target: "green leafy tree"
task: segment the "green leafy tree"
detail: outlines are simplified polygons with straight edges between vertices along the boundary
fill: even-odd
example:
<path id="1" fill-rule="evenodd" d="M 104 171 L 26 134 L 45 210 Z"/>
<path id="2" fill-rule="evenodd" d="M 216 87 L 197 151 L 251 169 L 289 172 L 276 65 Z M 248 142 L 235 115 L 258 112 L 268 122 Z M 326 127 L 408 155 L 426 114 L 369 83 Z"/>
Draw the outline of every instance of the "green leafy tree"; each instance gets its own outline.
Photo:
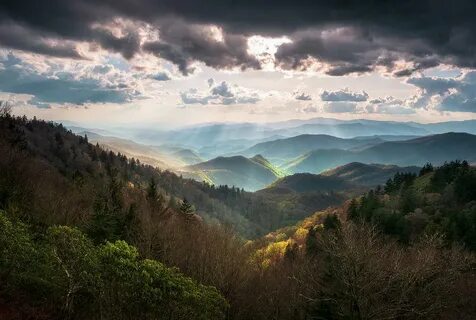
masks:
<path id="1" fill-rule="evenodd" d="M 36 254 L 36 249 L 26 226 L 21 223 L 14 223 L 9 220 L 4 212 L 0 211 L 0 278 L 2 283 L 9 283 L 9 281 L 18 281 L 25 276 L 23 266 L 30 264 L 32 259 Z"/>
<path id="2" fill-rule="evenodd" d="M 63 301 L 63 307 L 66 317 L 70 318 L 75 310 L 79 308 L 87 309 L 93 298 L 93 289 L 95 281 L 95 267 L 97 264 L 96 252 L 92 242 L 80 231 L 77 229 L 65 226 L 50 227 L 47 234 L 48 241 L 51 247 L 51 254 L 58 267 L 61 284 Z M 83 300 L 77 302 L 77 297 L 83 298 Z"/>
<path id="3" fill-rule="evenodd" d="M 101 319 L 134 319 L 139 318 L 154 319 L 158 318 L 173 319 L 224 319 L 224 313 L 227 307 L 227 303 L 215 288 L 203 286 L 154 260 L 140 260 L 137 250 L 123 241 L 117 241 L 113 243 L 108 242 L 100 247 L 98 252 L 99 262 L 98 268 L 100 275 L 97 283 L 98 288 Z"/>
<path id="4" fill-rule="evenodd" d="M 54 280 L 56 272 L 52 258 L 48 247 L 40 243 L 35 243 L 34 239 L 27 225 L 20 222 L 12 221 L 7 217 L 5 213 L 0 211 L 0 292 L 6 292 L 12 295 L 23 295 L 27 299 L 28 303 L 37 304 L 44 303 L 45 298 L 54 301 L 55 291 L 57 290 L 57 286 Z"/>

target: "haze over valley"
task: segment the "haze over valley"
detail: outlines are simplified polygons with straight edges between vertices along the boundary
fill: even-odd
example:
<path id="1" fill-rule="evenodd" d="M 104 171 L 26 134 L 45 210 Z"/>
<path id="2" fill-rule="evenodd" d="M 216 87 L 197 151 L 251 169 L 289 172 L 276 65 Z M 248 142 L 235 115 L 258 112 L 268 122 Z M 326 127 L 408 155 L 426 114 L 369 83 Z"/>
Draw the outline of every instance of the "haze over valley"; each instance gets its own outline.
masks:
<path id="1" fill-rule="evenodd" d="M 319 174 L 354 162 L 371 165 L 391 165 L 402 167 L 395 170 L 391 170 L 375 182 L 382 184 L 399 170 L 405 171 L 407 167 L 421 167 L 428 162 L 438 165 L 456 159 L 464 159 L 474 164 L 476 159 L 476 121 L 453 122 L 445 122 L 434 124 L 406 123 L 382 121 L 356 120 L 347 121 L 332 119 L 317 118 L 313 119 L 262 124 L 240 123 L 207 124 L 179 129 L 168 132 L 121 128 L 116 128 L 109 131 L 99 128 L 86 128 L 66 123 L 65 126 L 80 135 L 88 135 L 90 141 L 97 143 L 107 149 L 140 159 L 143 162 L 162 169 L 167 169 L 186 177 L 216 185 L 226 185 L 241 188 L 247 191 L 255 191 L 265 188 L 282 177 L 299 173 Z M 457 132 L 463 127 L 467 132 Z M 234 139 L 237 137 L 247 137 L 244 139 Z"/>

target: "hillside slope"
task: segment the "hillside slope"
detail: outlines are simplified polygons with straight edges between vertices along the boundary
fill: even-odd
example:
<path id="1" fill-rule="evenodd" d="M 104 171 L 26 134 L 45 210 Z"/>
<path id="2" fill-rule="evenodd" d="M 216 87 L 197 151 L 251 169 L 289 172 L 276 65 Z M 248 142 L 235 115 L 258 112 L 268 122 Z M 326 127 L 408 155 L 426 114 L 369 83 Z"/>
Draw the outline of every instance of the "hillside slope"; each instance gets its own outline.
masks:
<path id="1" fill-rule="evenodd" d="M 224 185 L 235 186 L 250 191 L 258 190 L 275 181 L 281 175 L 278 169 L 273 166 L 264 158 L 258 155 L 252 158 L 247 158 L 243 156 L 224 157 L 220 157 L 204 162 L 182 168 L 184 176 L 201 173 L 205 175 L 214 185 Z"/>
<path id="2" fill-rule="evenodd" d="M 340 205 L 348 199 L 364 192 L 367 188 L 349 182 L 339 177 L 331 177 L 306 173 L 301 173 L 281 178 L 269 186 L 256 192 L 256 195 L 262 197 L 271 203 L 276 203 L 278 207 L 286 209 L 285 212 L 292 212 L 288 219 L 288 224 L 292 224 L 299 220 L 309 216 L 310 213 L 333 206 Z"/>
<path id="3" fill-rule="evenodd" d="M 11 117 L 0 119 L 0 209 L 13 208 L 17 211 L 28 213 L 28 218 L 51 224 L 76 224 L 87 225 L 95 215 L 108 209 L 115 212 L 111 215 L 124 219 L 132 213 L 142 214 L 148 210 L 148 203 L 145 199 L 152 180 L 156 183 L 154 188 L 161 197 L 165 206 L 178 209 L 185 198 L 194 206 L 196 214 L 200 216 L 204 222 L 229 226 L 241 236 L 245 238 L 254 238 L 298 220 L 313 212 L 315 206 L 324 207 L 329 203 L 327 199 L 309 196 L 309 202 L 298 203 L 300 196 L 286 199 L 286 205 L 262 193 L 253 193 L 229 186 L 217 186 L 184 178 L 170 171 L 156 169 L 137 160 L 128 158 L 122 153 L 115 153 L 90 143 L 86 137 L 76 135 L 57 124 L 43 121 Z M 249 159 L 238 158 L 238 163 L 250 165 L 252 174 L 261 174 L 268 180 L 261 185 L 269 184 L 280 176 L 280 172 L 261 156 L 257 156 Z M 348 198 L 344 195 L 335 201 L 341 202 Z M 242 173 L 238 171 L 234 176 L 240 177 Z M 113 222 L 117 227 L 124 224 Z M 294 210 L 297 206 L 301 207 L 298 211 Z"/>
<path id="4" fill-rule="evenodd" d="M 415 173 L 419 172 L 420 168 L 415 166 L 405 167 L 401 167 L 394 165 L 370 164 L 366 164 L 357 162 L 353 162 L 323 172 L 321 175 L 331 177 L 336 177 L 344 179 L 349 182 L 367 186 L 375 186 L 384 184 L 388 179 L 393 177 L 398 172 L 406 172 Z"/>
<path id="5" fill-rule="evenodd" d="M 291 159 L 313 150 L 328 149 L 349 149 L 378 144 L 384 141 L 376 137 L 370 137 L 355 139 L 345 139 L 323 134 L 315 135 L 309 134 L 305 134 L 289 138 L 281 139 L 260 143 L 239 153 L 248 156 L 256 154 L 260 154 L 278 163 Z"/>
<path id="6" fill-rule="evenodd" d="M 175 169 L 187 165 L 198 163 L 203 161 L 197 153 L 189 149 L 178 147 L 170 148 L 166 146 L 156 146 L 140 144 L 134 141 L 117 137 L 101 135 L 90 131 L 84 131 L 77 133 L 81 136 L 87 135 L 90 142 L 98 144 L 105 149 L 123 154 L 130 158 L 137 158 L 142 162 L 161 169 Z"/>
<path id="7" fill-rule="evenodd" d="M 476 159 L 476 136 L 465 133 L 445 133 L 443 134 L 434 135 L 403 141 L 390 141 L 381 143 L 359 151 L 339 150 L 316 150 L 301 156 L 283 165 L 283 169 L 291 173 L 304 172 L 319 173 L 325 170 L 353 162 L 391 164 L 402 166 L 421 166 L 428 162 L 438 165 L 454 159 L 465 159 L 473 163 Z"/>
<path id="8" fill-rule="evenodd" d="M 348 190 L 358 187 L 357 186 L 339 177 L 320 175 L 305 173 L 299 173 L 281 178 L 264 190 L 268 191 L 285 189 L 290 191 L 299 193 L 310 192 L 324 192 Z"/>

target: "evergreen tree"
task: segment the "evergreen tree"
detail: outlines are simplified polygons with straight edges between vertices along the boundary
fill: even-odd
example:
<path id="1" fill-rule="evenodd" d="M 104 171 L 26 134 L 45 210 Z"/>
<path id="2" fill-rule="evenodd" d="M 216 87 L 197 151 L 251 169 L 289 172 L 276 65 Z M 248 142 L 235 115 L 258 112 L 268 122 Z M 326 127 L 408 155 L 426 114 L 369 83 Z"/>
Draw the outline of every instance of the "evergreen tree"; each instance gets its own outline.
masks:
<path id="1" fill-rule="evenodd" d="M 422 168 L 419 173 L 419 176 L 422 176 L 430 172 L 433 172 L 434 168 L 432 164 L 428 162 L 428 163 L 425 164 Z"/>
<path id="2" fill-rule="evenodd" d="M 292 243 L 288 243 L 285 250 L 284 257 L 285 261 L 287 261 L 291 262 L 295 260 L 299 253 L 299 248 L 297 244 L 296 243 L 290 244 Z"/>
<path id="3" fill-rule="evenodd" d="M 154 201 L 156 200 L 158 195 L 157 188 L 157 184 L 155 181 L 154 177 L 151 177 L 147 189 L 147 199 L 150 201 Z"/>
<path id="4" fill-rule="evenodd" d="M 327 214 L 325 218 L 323 224 L 325 229 L 328 230 L 335 230 L 339 229 L 341 224 L 339 219 L 336 214 Z"/>
<path id="5" fill-rule="evenodd" d="M 195 210 L 194 209 L 193 205 L 189 203 L 187 199 L 185 198 L 184 198 L 182 203 L 179 209 L 181 213 L 186 214 L 193 214 Z"/>
<path id="6" fill-rule="evenodd" d="M 353 220 L 357 219 L 359 215 L 358 204 L 356 199 L 354 197 L 351 201 L 347 210 L 347 219 L 349 220 Z"/>
<path id="7" fill-rule="evenodd" d="M 316 253 L 318 245 L 317 234 L 315 227 L 311 227 L 308 231 L 308 233 L 306 239 L 306 255 L 309 256 L 314 256 Z"/>

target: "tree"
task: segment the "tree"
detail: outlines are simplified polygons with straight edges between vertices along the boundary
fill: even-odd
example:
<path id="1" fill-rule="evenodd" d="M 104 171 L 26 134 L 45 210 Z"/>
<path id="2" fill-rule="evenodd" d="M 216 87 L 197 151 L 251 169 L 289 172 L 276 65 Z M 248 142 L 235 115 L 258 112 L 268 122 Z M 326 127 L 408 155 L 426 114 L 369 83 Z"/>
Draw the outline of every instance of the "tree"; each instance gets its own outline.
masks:
<path id="1" fill-rule="evenodd" d="M 126 213 L 124 207 L 122 192 L 122 185 L 114 173 L 110 171 L 109 181 L 108 185 L 102 193 L 98 195 L 94 203 L 94 211 L 88 226 L 88 234 L 98 243 L 99 243 L 105 240 L 119 240 L 124 233 L 125 229 L 124 221 Z"/>
<path id="2" fill-rule="evenodd" d="M 81 232 L 77 229 L 64 226 L 50 227 L 47 234 L 48 241 L 51 246 L 52 256 L 60 271 L 64 292 L 62 294 L 64 301 L 64 311 L 68 319 L 73 315 L 75 307 L 86 309 L 86 302 L 80 302 L 76 303 L 76 297 L 82 294 L 92 296 L 92 288 L 95 283 L 94 269 L 97 264 L 97 256 L 92 242 Z"/>
<path id="3" fill-rule="evenodd" d="M 158 193 L 157 188 L 157 184 L 154 178 L 155 177 L 151 177 L 147 188 L 146 194 L 149 201 L 155 201 L 157 198 Z"/>
<path id="4" fill-rule="evenodd" d="M 465 259 L 465 254 L 456 249 L 450 252 L 443 249 L 440 238 L 428 238 L 409 248 L 404 247 L 380 237 L 373 227 L 348 223 L 337 234 L 327 233 L 319 240 L 320 256 L 320 267 L 317 271 L 313 270 L 304 281 L 311 285 L 310 299 L 311 303 L 310 319 L 428 319 L 439 318 L 441 314 L 449 305 L 453 293 L 455 277 L 464 277 L 463 272 L 471 263 Z"/>
<path id="5" fill-rule="evenodd" d="M 335 214 L 329 214 L 325 216 L 323 224 L 325 230 L 336 230 L 340 228 L 341 224 L 341 223 L 337 215 Z"/>
<path id="6" fill-rule="evenodd" d="M 25 272 L 24 266 L 27 266 L 35 260 L 31 260 L 36 256 L 36 250 L 26 225 L 19 223 L 14 223 L 8 219 L 4 212 L 0 211 L 0 283 L 14 283 L 25 276 L 24 272 Z"/>
<path id="7" fill-rule="evenodd" d="M 428 162 L 421 168 L 421 169 L 419 173 L 419 175 L 420 177 L 430 172 L 433 172 L 434 168 L 432 164 Z"/>
<path id="8" fill-rule="evenodd" d="M 192 214 L 196 211 L 195 210 L 192 204 L 190 204 L 186 198 L 184 198 L 181 205 L 179 209 L 181 213 L 186 214 Z"/>
<path id="9" fill-rule="evenodd" d="M 311 257 L 315 256 L 318 246 L 317 234 L 316 229 L 315 227 L 310 227 L 306 238 L 306 254 Z"/>
<path id="10" fill-rule="evenodd" d="M 99 275 L 97 286 L 98 303 L 100 308 L 101 319 L 136 319 L 140 318 L 161 319 L 223 319 L 228 306 L 226 302 L 216 289 L 198 284 L 193 280 L 182 275 L 177 270 L 168 268 L 155 260 L 140 260 L 138 250 L 123 241 L 117 241 L 113 243 L 109 242 L 99 247 L 98 252 L 99 263 L 97 271 Z"/>
<path id="11" fill-rule="evenodd" d="M 0 118 L 9 118 L 11 115 L 12 110 L 12 106 L 9 102 L 5 101 L 0 101 Z"/>
<path id="12" fill-rule="evenodd" d="M 347 219 L 350 220 L 355 220 L 357 219 L 359 215 L 357 199 L 353 198 L 350 203 L 347 210 Z"/>
<path id="13" fill-rule="evenodd" d="M 404 214 L 411 212 L 416 209 L 418 202 L 417 196 L 416 193 L 413 188 L 408 188 L 403 190 L 402 189 L 399 201 L 399 206 L 401 210 Z"/>

